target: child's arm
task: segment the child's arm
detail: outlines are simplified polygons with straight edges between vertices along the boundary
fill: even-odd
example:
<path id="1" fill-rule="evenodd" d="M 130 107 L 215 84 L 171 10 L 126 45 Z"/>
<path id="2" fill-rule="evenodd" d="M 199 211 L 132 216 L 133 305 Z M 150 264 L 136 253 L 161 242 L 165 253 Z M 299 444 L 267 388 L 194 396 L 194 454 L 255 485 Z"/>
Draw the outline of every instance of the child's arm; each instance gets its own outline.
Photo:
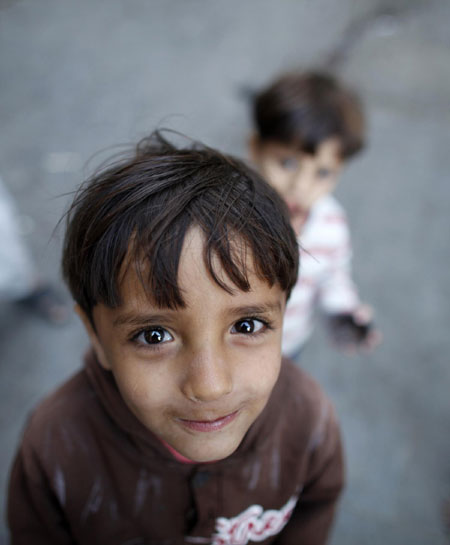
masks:
<path id="1" fill-rule="evenodd" d="M 319 305 L 326 316 L 329 333 L 332 340 L 337 347 L 351 351 L 361 347 L 370 349 L 378 343 L 380 335 L 373 327 L 372 318 L 372 310 L 368 306 L 361 303 L 351 274 L 351 260 L 352 254 L 350 236 L 344 215 L 342 220 L 335 230 L 335 241 L 336 245 L 329 257 L 329 265 L 319 284 Z"/>
<path id="2" fill-rule="evenodd" d="M 10 533 L 10 545 L 74 545 L 75 543 L 71 536 L 58 500 L 56 496 L 49 485 L 35 453 L 22 445 L 13 464 L 10 477 L 8 504 L 8 522 Z M 64 483 L 55 483 L 57 487 L 62 487 Z M 55 468 L 55 479 L 57 479 L 57 468 Z"/>
<path id="3" fill-rule="evenodd" d="M 281 545 L 324 545 L 327 540 L 333 520 L 338 498 L 343 487 L 344 479 L 344 468 L 342 448 L 338 424 L 335 418 L 334 412 L 330 407 L 328 418 L 323 431 L 317 438 L 318 443 L 311 456 L 308 471 L 308 477 L 291 518 L 275 543 Z"/>

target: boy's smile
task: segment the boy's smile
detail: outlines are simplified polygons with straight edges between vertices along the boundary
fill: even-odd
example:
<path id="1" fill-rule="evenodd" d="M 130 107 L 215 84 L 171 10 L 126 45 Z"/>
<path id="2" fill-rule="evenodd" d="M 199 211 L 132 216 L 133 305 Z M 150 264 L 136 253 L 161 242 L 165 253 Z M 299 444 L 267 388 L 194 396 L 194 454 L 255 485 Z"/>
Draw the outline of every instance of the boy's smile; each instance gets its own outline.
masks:
<path id="1" fill-rule="evenodd" d="M 146 295 L 133 267 L 129 267 L 121 284 L 122 305 L 114 309 L 99 303 L 93 310 L 96 333 L 92 328 L 86 316 L 79 310 L 102 366 L 112 371 L 122 396 L 129 408 L 147 428 L 185 457 L 200 462 L 222 459 L 235 451 L 249 428 L 264 408 L 278 377 L 281 360 L 281 334 L 286 295 L 277 284 L 271 287 L 252 272 L 252 262 L 249 257 L 248 277 L 252 289 L 248 292 L 240 291 L 228 280 L 219 263 L 214 264 L 219 277 L 233 290 L 232 295 L 216 284 L 205 267 L 203 254 L 204 240 L 199 228 L 192 228 L 186 236 L 179 265 L 178 280 L 186 306 L 175 310 L 156 306 Z"/>

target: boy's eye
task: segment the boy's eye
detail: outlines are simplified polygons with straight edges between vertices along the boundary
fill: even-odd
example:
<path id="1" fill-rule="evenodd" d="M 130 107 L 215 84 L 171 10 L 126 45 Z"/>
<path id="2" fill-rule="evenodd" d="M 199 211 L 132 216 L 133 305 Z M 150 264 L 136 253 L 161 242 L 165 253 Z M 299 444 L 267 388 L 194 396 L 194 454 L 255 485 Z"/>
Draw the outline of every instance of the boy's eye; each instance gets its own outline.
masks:
<path id="1" fill-rule="evenodd" d="M 299 163 L 298 159 L 294 157 L 286 157 L 280 159 L 279 162 L 282 168 L 288 170 L 294 171 L 298 169 Z"/>
<path id="2" fill-rule="evenodd" d="M 247 318 L 249 319 L 244 319 L 239 321 L 234 324 L 231 330 L 232 333 L 241 334 L 247 334 L 245 335 L 256 333 L 262 330 L 266 327 L 266 324 L 260 320 L 252 318 Z"/>
<path id="3" fill-rule="evenodd" d="M 168 331 L 163 328 L 159 327 L 154 327 L 141 331 L 136 337 L 136 341 L 148 345 L 155 345 L 168 342 L 173 340 L 172 335 Z"/>
<path id="4" fill-rule="evenodd" d="M 333 172 L 329 169 L 322 167 L 323 168 L 318 168 L 316 174 L 318 178 L 323 179 L 329 177 L 332 173 Z"/>

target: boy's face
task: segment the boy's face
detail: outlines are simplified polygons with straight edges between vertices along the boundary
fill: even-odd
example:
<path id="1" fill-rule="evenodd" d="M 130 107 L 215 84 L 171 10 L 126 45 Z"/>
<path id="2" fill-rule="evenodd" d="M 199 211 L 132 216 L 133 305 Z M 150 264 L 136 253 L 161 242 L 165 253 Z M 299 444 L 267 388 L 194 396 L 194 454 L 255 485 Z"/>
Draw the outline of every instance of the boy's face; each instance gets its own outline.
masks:
<path id="1" fill-rule="evenodd" d="M 285 200 L 289 208 L 294 229 L 299 233 L 310 209 L 320 198 L 333 191 L 336 185 L 341 167 L 341 161 L 339 153 L 339 142 L 335 139 L 327 139 L 319 146 L 315 155 L 311 155 L 300 152 L 296 149 L 276 142 L 261 142 L 253 141 L 252 146 L 252 155 L 261 173 Z"/>
<path id="2" fill-rule="evenodd" d="M 210 276 L 203 262 L 203 237 L 196 227 L 187 233 L 181 256 L 178 280 L 187 307 L 176 310 L 158 307 L 147 298 L 133 267 L 129 267 L 121 284 L 122 306 L 114 310 L 99 303 L 94 309 L 93 314 L 97 332 L 93 331 L 83 313 L 79 309 L 102 367 L 112 371 L 122 396 L 129 408 L 146 427 L 187 458 L 200 462 L 222 459 L 234 452 L 268 400 L 279 373 L 281 358 L 281 329 L 286 296 L 278 285 L 270 287 L 250 271 L 249 278 L 252 290 L 247 293 L 236 289 L 231 295 L 217 285 Z M 217 262 L 216 270 L 227 278 Z"/>

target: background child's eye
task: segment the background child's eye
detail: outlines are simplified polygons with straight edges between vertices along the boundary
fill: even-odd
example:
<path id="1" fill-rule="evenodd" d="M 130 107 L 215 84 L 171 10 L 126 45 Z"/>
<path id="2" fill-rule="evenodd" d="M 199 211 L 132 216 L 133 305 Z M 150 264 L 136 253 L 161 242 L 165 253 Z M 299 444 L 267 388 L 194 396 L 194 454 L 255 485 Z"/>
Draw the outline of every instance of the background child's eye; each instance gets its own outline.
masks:
<path id="1" fill-rule="evenodd" d="M 260 320 L 249 318 L 247 319 L 241 320 L 234 324 L 231 330 L 232 333 L 243 334 L 252 334 L 260 331 L 264 328 L 266 324 Z"/>
<path id="2" fill-rule="evenodd" d="M 279 162 L 282 167 L 283 168 L 287 170 L 295 170 L 297 169 L 299 165 L 299 160 L 294 157 L 287 157 L 279 160 Z"/>
<path id="3" fill-rule="evenodd" d="M 141 344 L 154 345 L 164 343 L 173 340 L 172 335 L 168 331 L 163 328 L 159 327 L 154 327 L 145 330 L 139 333 L 136 338 L 137 341 L 143 343 Z"/>
<path id="4" fill-rule="evenodd" d="M 323 168 L 319 168 L 316 173 L 317 177 L 323 179 L 329 177 L 332 173 L 333 172 L 329 169 L 325 168 L 321 167 Z"/>

